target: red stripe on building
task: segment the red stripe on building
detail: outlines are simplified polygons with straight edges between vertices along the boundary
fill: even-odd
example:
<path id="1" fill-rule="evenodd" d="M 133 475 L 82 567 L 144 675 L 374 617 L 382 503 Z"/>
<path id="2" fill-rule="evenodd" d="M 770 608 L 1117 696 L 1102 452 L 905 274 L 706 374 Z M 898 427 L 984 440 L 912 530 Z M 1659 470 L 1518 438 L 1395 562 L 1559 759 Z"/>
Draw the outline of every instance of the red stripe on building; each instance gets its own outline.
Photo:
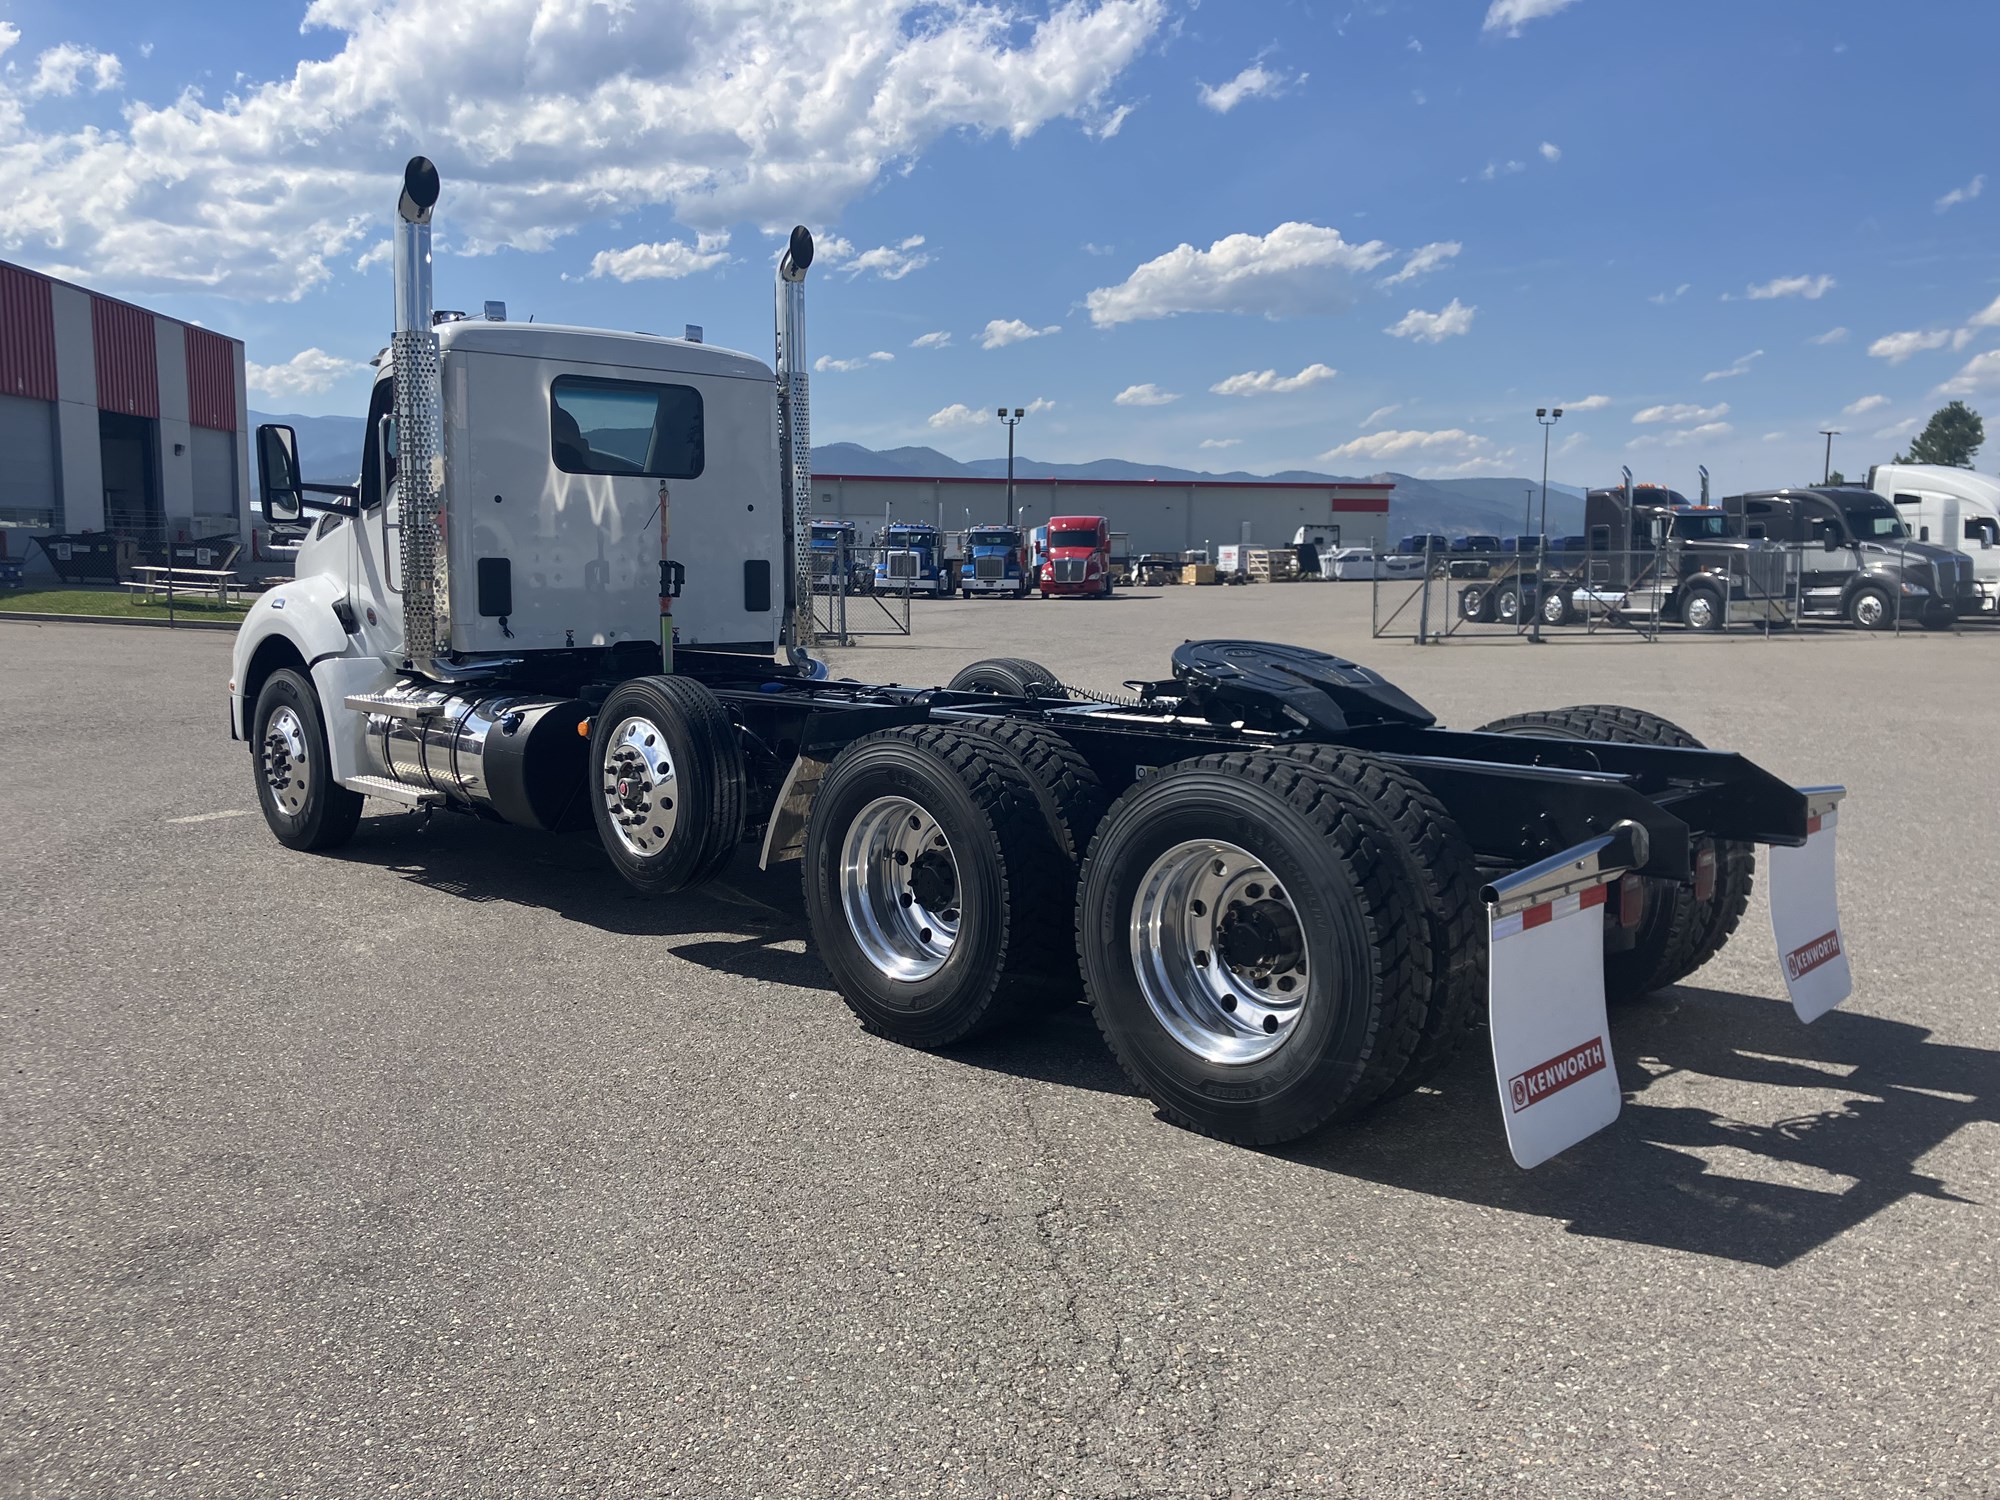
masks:
<path id="1" fill-rule="evenodd" d="M 237 429 L 234 341 L 204 329 L 188 326 L 185 331 L 189 418 L 192 425 L 233 432 Z"/>
<path id="2" fill-rule="evenodd" d="M 148 311 L 101 297 L 92 296 L 92 318 L 98 405 L 100 410 L 153 418 L 159 417 L 158 371 L 154 316 Z"/>
<path id="3" fill-rule="evenodd" d="M 0 394 L 49 401 L 58 399 L 56 354 L 51 285 L 46 278 L 11 264 L 0 263 Z"/>

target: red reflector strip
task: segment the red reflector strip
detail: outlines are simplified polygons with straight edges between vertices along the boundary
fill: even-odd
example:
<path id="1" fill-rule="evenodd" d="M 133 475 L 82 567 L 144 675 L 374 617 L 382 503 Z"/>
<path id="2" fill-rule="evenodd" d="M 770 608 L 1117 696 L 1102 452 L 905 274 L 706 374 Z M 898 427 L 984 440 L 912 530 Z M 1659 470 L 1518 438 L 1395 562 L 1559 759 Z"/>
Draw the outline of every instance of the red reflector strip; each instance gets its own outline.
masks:
<path id="1" fill-rule="evenodd" d="M 1510 917 L 1500 919 L 1494 924 L 1492 936 L 1497 939 L 1511 936 L 1518 932 L 1542 926 L 1558 918 L 1603 905 L 1607 898 L 1607 886 L 1600 884 L 1577 893 L 1527 907 Z"/>
<path id="2" fill-rule="evenodd" d="M 1819 833 L 1822 828 L 1824 818 L 1820 815 L 1810 815 L 1807 822 L 1807 830 L 1808 836 Z"/>

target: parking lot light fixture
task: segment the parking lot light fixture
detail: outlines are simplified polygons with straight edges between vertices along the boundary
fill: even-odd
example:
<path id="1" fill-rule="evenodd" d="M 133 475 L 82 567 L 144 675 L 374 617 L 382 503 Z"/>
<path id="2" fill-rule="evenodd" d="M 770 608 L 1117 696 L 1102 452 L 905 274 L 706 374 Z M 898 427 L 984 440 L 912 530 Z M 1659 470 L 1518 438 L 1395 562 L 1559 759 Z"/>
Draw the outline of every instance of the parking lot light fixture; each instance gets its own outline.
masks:
<path id="1" fill-rule="evenodd" d="M 1008 428 L 1007 490 L 1006 494 L 1007 512 L 1011 522 L 1018 526 L 1020 518 L 1015 505 L 1014 467 L 1015 437 L 1014 430 L 1025 416 L 1025 408 L 1015 407 L 1010 415 L 1006 407 L 997 408 L 998 419 Z"/>
<path id="2" fill-rule="evenodd" d="M 1548 478 L 1551 430 L 1563 415 L 1562 407 L 1536 409 L 1536 417 L 1544 430 L 1544 461 L 1541 491 L 1541 513 L 1537 549 L 1537 587 L 1535 593 L 1536 604 L 1529 639 L 1540 644 L 1541 603 L 1546 570 L 1545 563 L 1547 519 Z"/>

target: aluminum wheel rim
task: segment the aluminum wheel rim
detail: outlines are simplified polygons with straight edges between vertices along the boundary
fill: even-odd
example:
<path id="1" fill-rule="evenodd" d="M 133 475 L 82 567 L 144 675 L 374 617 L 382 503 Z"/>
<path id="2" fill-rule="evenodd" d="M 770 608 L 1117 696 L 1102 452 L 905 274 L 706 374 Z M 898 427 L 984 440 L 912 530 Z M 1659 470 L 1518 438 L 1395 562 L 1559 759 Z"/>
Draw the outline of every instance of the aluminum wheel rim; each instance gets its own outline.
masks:
<path id="1" fill-rule="evenodd" d="M 674 832 L 678 815 L 678 784 L 676 770 L 660 727 L 645 717 L 625 717 L 605 740 L 602 758 L 602 795 L 608 820 L 620 844 L 630 853 L 641 858 L 654 858 L 665 852 Z"/>
<path id="2" fill-rule="evenodd" d="M 1467 589 L 1462 597 L 1464 613 L 1476 617 L 1485 602 L 1485 589 L 1476 587 Z"/>
<path id="3" fill-rule="evenodd" d="M 851 821 L 841 844 L 839 873 L 841 905 L 851 935 L 867 960 L 888 978 L 913 983 L 938 973 L 954 950 L 961 924 L 959 873 L 955 855 L 935 816 L 905 796 L 886 796 L 867 803 Z"/>
<path id="4" fill-rule="evenodd" d="M 302 816 L 308 795 L 308 740 L 302 720 L 293 708 L 283 705 L 271 716 L 266 725 L 261 754 L 262 769 L 267 789 L 279 810 L 291 817 Z"/>
<path id="5" fill-rule="evenodd" d="M 1139 883 L 1130 921 L 1130 948 L 1140 989 L 1156 1019 L 1177 1044 L 1211 1064 L 1238 1065 L 1259 1061 L 1283 1047 L 1295 1030 L 1310 989 L 1310 970 L 1299 912 L 1275 875 L 1244 848 L 1214 840 L 1193 840 L 1174 845 L 1156 859 Z M 1254 962 L 1240 928 L 1246 923 L 1258 930 L 1275 925 L 1285 936 Z"/>
<path id="6" fill-rule="evenodd" d="M 1865 627 L 1872 628 L 1880 624 L 1887 612 L 1880 596 L 1869 594 L 1864 596 L 1856 603 L 1855 614 L 1857 621 Z"/>
<path id="7" fill-rule="evenodd" d="M 1502 620 L 1512 620 L 1518 614 L 1518 594 L 1504 590 L 1496 596 L 1496 616 Z"/>
<path id="8" fill-rule="evenodd" d="M 1715 621 L 1715 606 L 1713 600 L 1705 595 L 1698 594 L 1687 605 L 1687 624 L 1696 629 L 1706 629 Z"/>

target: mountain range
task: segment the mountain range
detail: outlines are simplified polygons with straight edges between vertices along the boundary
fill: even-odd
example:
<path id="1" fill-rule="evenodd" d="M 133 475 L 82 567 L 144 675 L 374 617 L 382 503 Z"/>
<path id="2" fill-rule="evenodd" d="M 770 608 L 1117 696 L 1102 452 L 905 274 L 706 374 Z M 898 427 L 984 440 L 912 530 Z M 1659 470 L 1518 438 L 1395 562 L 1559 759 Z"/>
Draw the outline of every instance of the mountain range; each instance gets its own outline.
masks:
<path id="1" fill-rule="evenodd" d="M 1390 528 L 1393 534 L 1416 532 L 1515 534 L 1522 531 L 1530 491 L 1539 503 L 1539 482 L 1524 478 L 1492 477 L 1422 479 L 1389 471 L 1367 475 L 1334 475 L 1308 470 L 1289 470 L 1262 476 L 1243 471 L 1209 472 L 1110 458 L 1081 463 L 1049 463 L 1018 455 L 1014 464 L 1017 478 L 1197 481 L 1302 481 L 1365 480 L 1394 482 Z M 960 461 L 927 446 L 874 450 L 853 443 L 836 442 L 812 448 L 813 464 L 817 473 L 856 475 L 911 475 L 923 477 L 1005 477 L 1005 458 Z M 357 470 L 364 424 L 361 417 L 270 415 L 252 411 L 251 423 L 280 422 L 295 428 L 303 477 L 312 482 L 351 483 Z M 1549 524 L 1552 535 L 1578 531 L 1582 525 L 1583 494 L 1573 487 L 1549 485 Z"/>

